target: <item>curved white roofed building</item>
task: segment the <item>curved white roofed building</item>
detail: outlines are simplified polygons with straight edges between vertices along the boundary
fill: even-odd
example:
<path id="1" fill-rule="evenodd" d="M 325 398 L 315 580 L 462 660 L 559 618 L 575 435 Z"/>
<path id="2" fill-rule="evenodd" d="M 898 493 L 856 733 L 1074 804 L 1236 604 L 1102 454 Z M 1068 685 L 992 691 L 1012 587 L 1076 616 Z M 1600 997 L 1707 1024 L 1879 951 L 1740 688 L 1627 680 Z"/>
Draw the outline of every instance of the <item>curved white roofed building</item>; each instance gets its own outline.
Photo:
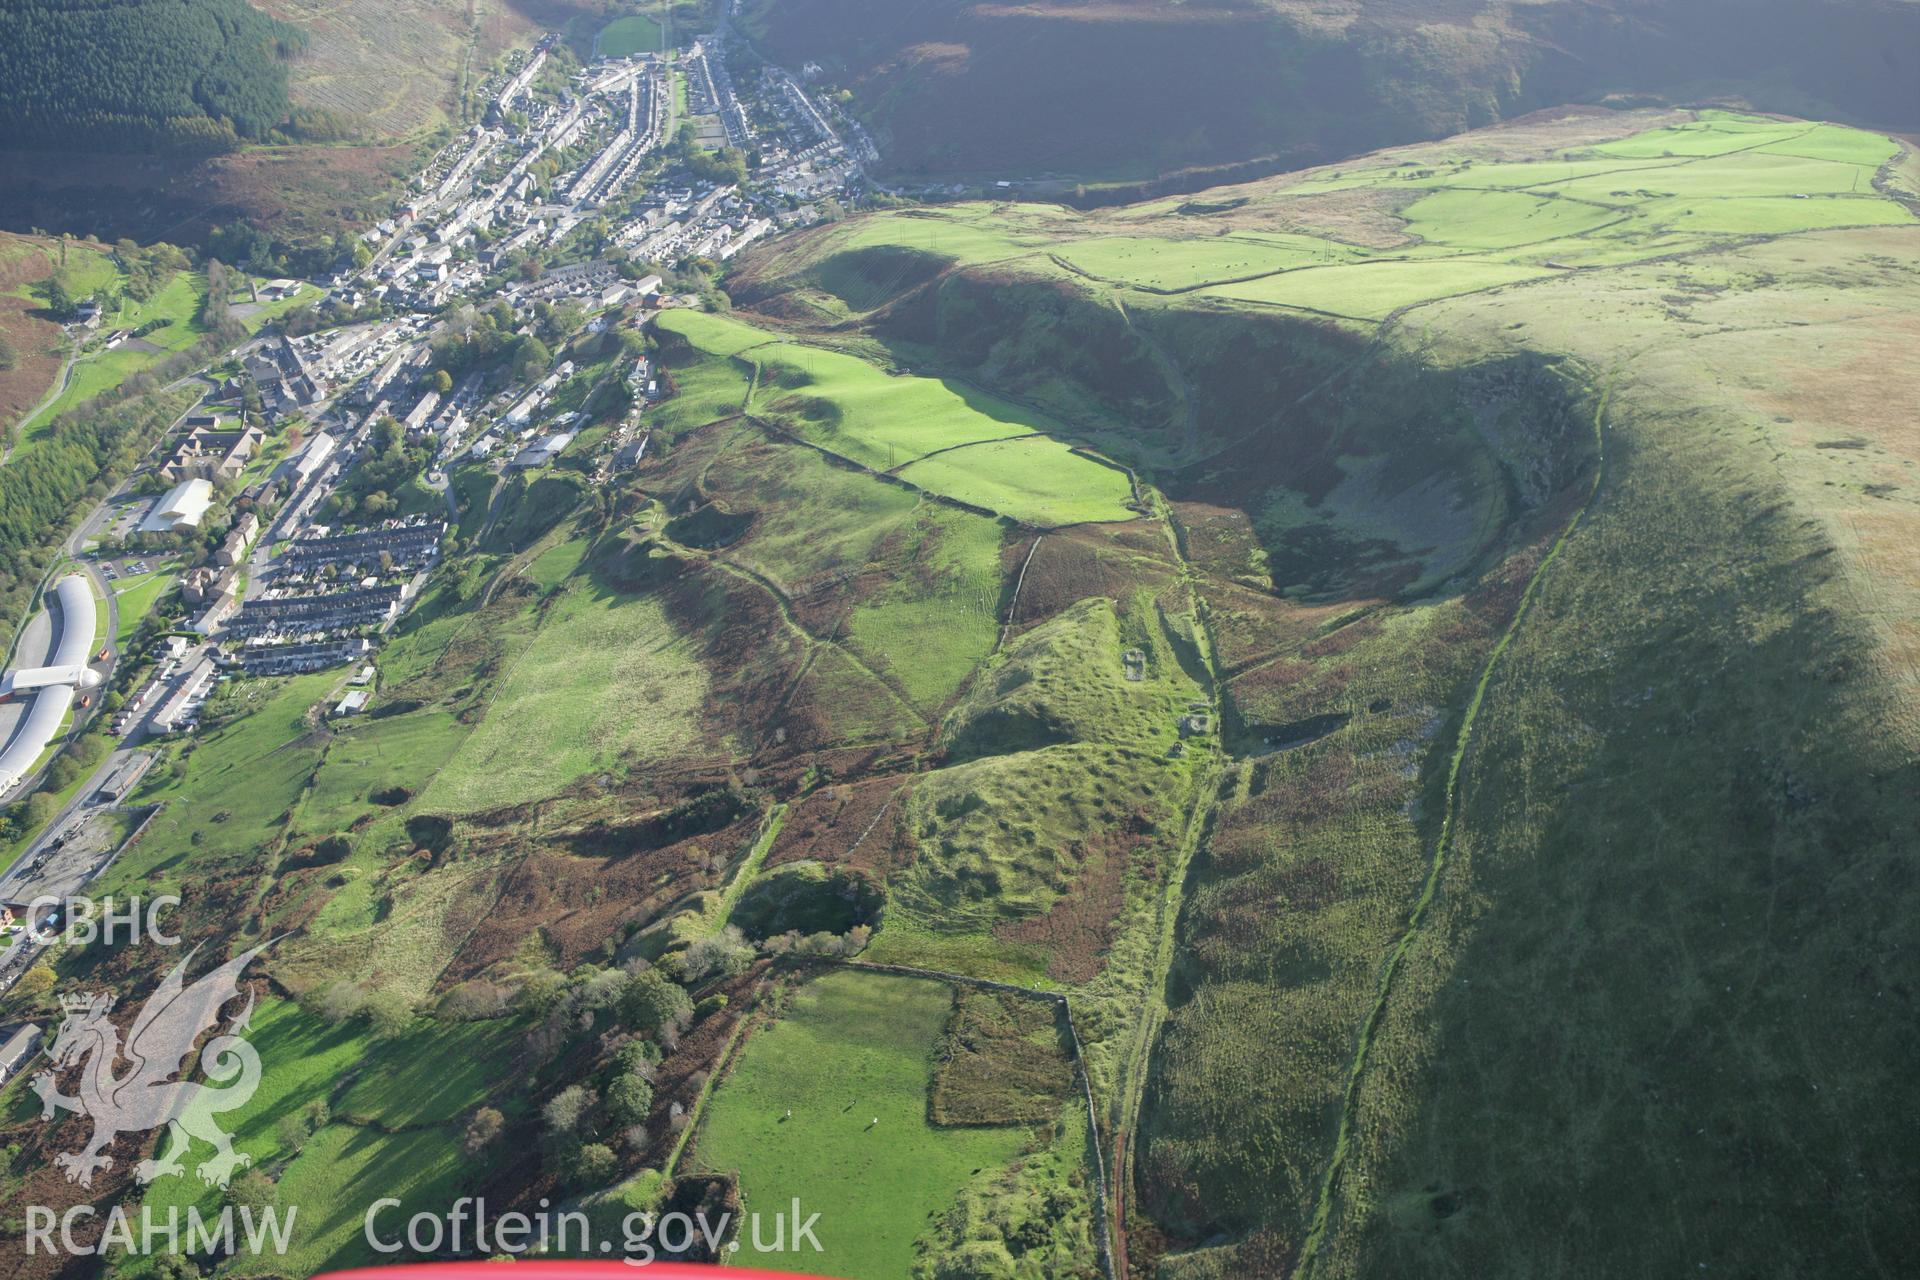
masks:
<path id="1" fill-rule="evenodd" d="M 99 683 L 99 676 L 86 665 L 96 626 L 95 601 L 86 577 L 74 573 L 58 581 L 52 593 L 57 638 L 46 666 L 9 671 L 0 686 L 11 694 L 16 688 L 34 700 L 0 753 L 0 794 L 5 794 L 26 777 L 57 734 L 78 688 Z"/>
<path id="2" fill-rule="evenodd" d="M 91 649 L 96 623 L 94 596 L 87 577 L 75 572 L 64 577 L 55 585 L 54 594 L 59 607 L 58 638 L 48 664 L 53 667 L 85 667 Z"/>

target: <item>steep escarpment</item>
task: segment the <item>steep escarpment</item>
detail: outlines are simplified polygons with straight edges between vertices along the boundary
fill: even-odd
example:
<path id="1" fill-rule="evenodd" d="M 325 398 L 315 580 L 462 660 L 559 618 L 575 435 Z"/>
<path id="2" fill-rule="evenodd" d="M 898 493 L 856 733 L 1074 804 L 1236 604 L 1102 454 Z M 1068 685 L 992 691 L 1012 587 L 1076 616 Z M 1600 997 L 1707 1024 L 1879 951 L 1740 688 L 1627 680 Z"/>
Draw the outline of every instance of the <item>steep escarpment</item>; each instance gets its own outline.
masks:
<path id="1" fill-rule="evenodd" d="M 1428 6 L 1381 0 L 1334 8 L 1277 0 L 1215 0 L 1199 5 L 1150 0 L 976 4 L 953 0 L 907 7 L 880 0 L 782 0 L 760 6 L 747 22 L 768 55 L 791 65 L 816 61 L 831 80 L 852 89 L 856 108 L 874 127 L 891 170 L 900 176 L 1059 177 L 1078 182 L 1130 182 L 1260 161 L 1267 169 L 1290 167 L 1484 126 L 1531 111 L 1618 94 L 1654 94 L 1678 101 L 1725 95 L 1760 107 L 1905 127 L 1920 123 L 1913 65 L 1900 51 L 1920 47 L 1920 13 L 1911 4 L 1837 0 L 1812 5 L 1731 0 L 1558 0 L 1544 5 L 1475 0 Z"/>
<path id="2" fill-rule="evenodd" d="M 1326 606 L 1424 596 L 1444 582 L 1485 572 L 1527 513 L 1548 508 L 1592 466 L 1590 430 L 1574 411 L 1571 383 L 1551 362 L 1510 355 L 1446 371 L 1346 326 L 1299 315 L 1109 300 L 1039 263 L 962 265 L 900 245 L 843 249 L 822 237 L 810 250 L 788 251 L 775 272 L 764 258 L 736 276 L 737 298 L 746 306 L 793 316 L 833 315 L 839 332 L 857 328 L 908 367 L 938 372 L 1036 406 L 1165 494 L 1184 558 L 1226 587 Z M 1230 689 L 1226 707 L 1232 726 L 1273 724 L 1264 679 L 1247 707 Z"/>
<path id="3" fill-rule="evenodd" d="M 1905 1272 L 1920 1259 L 1909 1206 L 1920 1174 L 1897 1140 L 1915 1114 L 1899 1077 L 1920 1047 L 1903 1004 L 1920 980 L 1909 938 L 1920 889 L 1903 856 L 1920 827 L 1915 795 L 1911 444 L 1894 344 L 1914 332 L 1915 223 L 1883 190 L 1908 156 L 1895 141 L 1826 124 L 1716 112 L 1564 115 L 1274 181 L 1109 212 L 979 203 L 884 215 L 768 250 L 741 270 L 742 295 L 833 341 L 876 345 L 901 364 L 1047 406 L 1059 427 L 1135 468 L 1180 576 L 1151 603 L 1192 600 L 1200 625 L 1171 649 L 1208 696 L 1182 703 L 1180 759 L 1217 749 L 1178 849 L 1161 855 L 1159 979 L 1095 1082 L 1122 1211 L 1116 1240 L 1130 1275 L 1182 1280 L 1240 1277 L 1640 1275 L 1675 1270 L 1794 1275 Z M 1037 700 L 1029 671 L 1085 669 L 1046 621 L 972 685 L 949 744 L 962 756 L 991 741 L 1056 755 L 1092 701 Z M 1060 619 L 1090 589 L 1124 600 L 1143 545 L 1055 529 L 1015 549 L 1026 575 L 1011 620 Z M 1055 902 L 1006 937 L 1080 937 Z M 1105 901 L 1098 877 L 1075 867 L 1076 901 Z"/>

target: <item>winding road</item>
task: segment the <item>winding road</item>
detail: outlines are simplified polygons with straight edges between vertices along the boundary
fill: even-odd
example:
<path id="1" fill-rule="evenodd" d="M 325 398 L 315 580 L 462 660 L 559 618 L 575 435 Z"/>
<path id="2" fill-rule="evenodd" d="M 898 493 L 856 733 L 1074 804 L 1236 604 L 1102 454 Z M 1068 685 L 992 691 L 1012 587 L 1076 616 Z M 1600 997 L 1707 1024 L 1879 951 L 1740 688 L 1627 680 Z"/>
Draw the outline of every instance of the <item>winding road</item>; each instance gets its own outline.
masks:
<path id="1" fill-rule="evenodd" d="M 12 431 L 7 434 L 4 444 L 0 449 L 0 465 L 4 465 L 10 458 L 18 438 L 35 419 L 69 389 L 74 368 L 80 358 L 78 351 L 70 349 L 64 360 L 55 384 L 35 407 L 21 417 Z"/>

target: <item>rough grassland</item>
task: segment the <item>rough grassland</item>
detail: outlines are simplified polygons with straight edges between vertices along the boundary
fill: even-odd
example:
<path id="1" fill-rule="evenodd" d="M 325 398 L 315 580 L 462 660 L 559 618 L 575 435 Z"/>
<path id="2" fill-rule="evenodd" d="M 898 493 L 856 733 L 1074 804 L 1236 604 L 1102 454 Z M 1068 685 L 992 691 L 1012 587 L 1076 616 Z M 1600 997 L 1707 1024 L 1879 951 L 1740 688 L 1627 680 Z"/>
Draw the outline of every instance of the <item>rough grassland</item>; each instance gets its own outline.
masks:
<path id="1" fill-rule="evenodd" d="M 518 515 L 485 552 L 453 560 L 380 657 L 382 699 L 422 705 L 390 719 L 321 725 L 340 674 L 223 685 L 198 740 L 172 745 L 142 796 L 168 807 L 100 889 L 183 890 L 182 931 L 197 940 L 293 931 L 266 963 L 282 990 L 311 993 L 343 978 L 421 1002 L 468 974 L 462 956 L 562 967 L 621 950 L 623 925 L 682 892 L 710 924 L 793 835 L 884 880 L 889 899 L 867 955 L 1070 989 L 1104 1139 L 1118 1135 L 1130 1274 L 1146 1279 L 1909 1274 L 1919 1256 L 1912 1075 L 1920 889 L 1909 869 L 1920 739 L 1920 530 L 1911 353 L 1920 347 L 1920 225 L 1873 186 L 1891 142 L 1854 131 L 1714 113 L 1586 114 L 1507 127 L 1300 176 L 1099 214 L 981 205 L 862 218 L 779 239 L 739 263 L 740 304 L 823 317 L 836 348 L 727 317 L 668 316 L 711 335 L 713 353 L 664 359 L 687 377 L 670 446 L 607 496 L 622 525 L 597 552 Z M 751 1210 L 818 1209 L 828 1253 L 796 1260 L 839 1275 L 1070 1275 L 1093 1270 L 1085 1140 L 1069 1105 L 1050 1143 L 1025 1130 L 929 1130 L 928 1085 L 950 998 L 941 986 L 843 971 L 787 996 L 777 974 L 693 1025 L 661 1079 L 709 1070 L 731 1013 L 764 1014 L 691 1145 L 693 1164 L 740 1170 Z M 365 1259 L 358 1228 L 371 1187 L 425 1210 L 510 1182 L 535 1199 L 531 1116 L 564 1075 L 599 1085 L 606 1024 L 572 1029 L 550 1072 L 501 1082 L 487 1067 L 527 1061 L 523 1025 L 414 1023 L 382 1043 L 268 1003 L 257 1026 L 270 1077 L 242 1126 L 306 1228 L 289 1275 Z M 912 440 L 920 381 L 1053 406 L 1141 471 L 1150 518 L 1033 534 L 917 494 L 779 433 Z M 1083 495 L 1030 459 L 1053 431 L 898 463 L 1010 511 L 1034 481 Z M 649 848 L 652 815 L 725 773 L 780 817 L 683 850 Z M 1269 301 L 1169 292 L 1241 267 L 1239 241 L 1325 261 L 1258 277 Z M 464 1115 L 483 1102 L 507 1111 L 515 1146 L 487 1168 L 452 1154 Z M 610 782 L 436 835 L 434 789 L 477 806 L 543 796 L 602 771 Z M 725 759 L 700 720 L 738 709 L 790 731 Z M 294 1158 L 275 1117 L 324 1090 L 336 1115 Z M 642 1188 L 678 1135 L 656 1122 L 647 1151 L 618 1143 L 621 1180 Z M 942 272 L 941 238 L 1002 258 L 991 271 Z M 737 410 L 757 363 L 762 420 L 681 432 Z M 1096 240 L 1117 273 L 1097 283 L 1059 263 Z M 1331 280 L 1335 321 L 1285 291 Z M 1220 718 L 1176 744 L 1178 716 L 1206 707 Z M 1664 132 L 1596 151 L 1652 121 Z M 375 790 L 428 788 L 391 806 Z"/>
<path id="2" fill-rule="evenodd" d="M 992 647 L 996 636 L 1001 585 L 999 555 L 1002 531 L 995 523 L 969 513 L 928 506 L 920 510 L 912 524 L 905 527 L 894 553 L 918 571 L 904 574 L 854 609 L 846 626 L 848 646 L 883 673 L 892 675 L 912 705 L 928 714 L 946 703 Z"/>
<path id="3" fill-rule="evenodd" d="M 882 549 L 889 534 L 900 528 L 926 501 L 919 495 L 838 464 L 805 447 L 764 440 L 758 430 L 744 426 L 704 472 L 705 489 L 724 500 L 732 512 L 751 515 L 754 523 L 743 539 L 727 548 L 731 557 L 746 563 L 796 593 L 820 575 L 885 563 Z"/>
<path id="4" fill-rule="evenodd" d="M 383 138 L 408 136 L 442 123 L 453 115 L 463 75 L 477 78 L 493 57 L 508 47 L 523 46 L 551 20 L 551 10 L 535 18 L 511 3 L 470 6 L 450 0 L 276 0 L 266 7 L 276 15 L 298 23 L 310 33 L 309 49 L 293 66 L 291 93 L 296 104 L 339 114 L 370 135 Z"/>
<path id="5" fill-rule="evenodd" d="M 905 806 L 907 829 L 919 852 L 912 864 L 893 876 L 886 924 L 873 942 L 873 958 L 939 967 L 1038 986 L 1078 983 L 1083 994 L 1099 989 L 1079 1014 L 1101 1023 L 1109 1011 L 1099 1001 L 1116 994 L 1134 1008 L 1133 981 L 1123 934 L 1151 885 L 1160 847 L 1179 829 L 1178 815 L 1205 749 L 1195 746 L 1183 760 L 1170 759 L 1179 713 L 1201 691 L 1186 677 L 1144 599 L 1133 599 L 1124 618 L 1110 601 L 1092 598 L 1012 640 L 977 676 L 942 728 L 949 764 L 920 778 Z M 1143 680 L 1125 679 L 1123 655 L 1134 647 L 1145 656 Z"/>
<path id="6" fill-rule="evenodd" d="M 935 1128 L 926 1116 L 933 1061 L 951 1010 L 952 992 L 943 983 L 845 971 L 826 974 L 794 992 L 790 1013 L 752 1034 L 707 1109 L 695 1150 L 698 1163 L 714 1170 L 738 1170 L 746 1209 L 770 1216 L 799 1199 L 803 1218 L 817 1207 L 823 1215 L 815 1231 L 825 1251 L 749 1256 L 743 1260 L 854 1280 L 894 1280 L 909 1273 L 914 1257 L 913 1243 L 930 1216 L 943 1212 L 975 1171 L 1005 1164 L 1020 1149 L 1025 1132 L 1016 1128 Z"/>
<path id="7" fill-rule="evenodd" d="M 421 801 L 425 808 L 445 812 L 471 812 L 540 799 L 595 770 L 616 770 L 685 749 L 697 739 L 699 713 L 707 687 L 705 672 L 666 618 L 660 602 L 648 597 L 625 597 L 580 581 L 555 602 L 533 640 L 503 679 L 480 724 L 434 780 Z"/>
<path id="8" fill-rule="evenodd" d="M 360 720 L 338 726 L 297 816 L 295 830 L 322 837 L 344 829 L 371 805 L 370 794 L 398 788 L 414 794 L 422 790 L 459 747 L 469 731 L 446 710 L 426 709 L 404 715 Z"/>
<path id="9" fill-rule="evenodd" d="M 959 284 L 1021 278 L 1023 300 L 1044 300 L 1080 244 L 1165 235 L 1170 259 L 1226 235 L 1317 234 L 1359 257 L 1203 289 L 1216 308 L 1331 315 L 1359 336 L 1346 363 L 1237 401 L 1209 394 L 1266 358 L 1251 318 L 1210 378 L 1188 380 L 1205 501 L 1177 499 L 1198 590 L 1224 638 L 1228 705 L 1249 719 L 1184 893 L 1162 1030 L 1132 1147 L 1136 1269 L 1182 1280 L 1243 1276 L 1650 1274 L 1676 1268 L 1761 1275 L 1898 1273 L 1914 1260 L 1909 1094 L 1894 1082 L 1914 1052 L 1910 1020 L 1886 1016 L 1887 1001 L 1920 983 L 1897 924 L 1917 908 L 1893 850 L 1913 820 L 1913 744 L 1920 741 L 1920 642 L 1911 363 L 1900 354 L 1920 337 L 1914 213 L 1875 186 L 1897 145 L 1870 132 L 1716 112 L 1661 116 L 1595 113 L 1576 121 L 1540 119 L 1319 171 L 1126 210 L 1058 217 L 953 206 L 941 218 L 1007 250 L 990 273 L 954 273 L 931 303 L 862 306 L 965 367 L 1012 381 L 1046 325 L 1001 311 L 956 341 Z M 910 802 L 922 859 L 895 887 L 874 953 L 1021 968 L 1017 942 L 963 953 L 939 932 L 982 901 L 1041 902 L 1063 868 L 1013 857 L 993 815 L 1041 827 L 1051 808 L 967 774 L 977 760 L 923 778 Z M 1484 433 L 1505 467 L 1454 498 L 1370 482 L 1369 471 L 1408 463 L 1419 429 L 1371 438 L 1361 390 L 1385 368 L 1387 350 L 1457 383 L 1431 416 Z M 1328 513 L 1427 558 L 1421 597 L 1386 600 L 1308 545 L 1297 565 L 1253 557 Z M 940 258 L 928 219 L 889 213 L 824 233 L 780 262 L 789 279 L 833 280 L 807 260 L 906 249 Z M 1199 309 L 1141 262 L 1097 290 L 1171 351 Z M 1326 421 L 1286 492 L 1233 480 L 1301 421 Z M 1325 611 L 1239 590 L 1264 571 L 1337 597 Z M 1563 544 L 1555 539 L 1594 481 L 1596 450 L 1576 447 L 1598 425 L 1607 463 L 1587 521 Z M 1537 603 L 1484 683 L 1475 680 L 1522 597 Z M 1048 746 L 1019 780 L 1050 796 Z M 1209 439 L 1252 441 L 1245 453 L 1208 454 Z M 1485 702 L 1465 733 L 1463 709 L 1478 686 Z M 1261 536 L 1220 536 L 1236 517 Z M 1537 579 L 1546 546 L 1565 550 Z"/>
<path id="10" fill-rule="evenodd" d="M 1908 879 L 1890 874 L 1888 835 L 1912 821 L 1910 717 L 1876 677 L 1871 613 L 1828 567 L 1848 510 L 1874 506 L 1831 482 L 1848 467 L 1813 450 L 1784 468 L 1777 459 L 1802 433 L 1772 417 L 1741 418 L 1738 399 L 1680 418 L 1674 393 L 1701 376 L 1747 387 L 1770 360 L 1782 382 L 1818 377 L 1789 348 L 1840 342 L 1845 330 L 1819 325 L 1820 334 L 1707 336 L 1652 355 L 1611 427 L 1621 457 L 1588 533 L 1571 541 L 1493 685 L 1467 768 L 1458 865 L 1448 873 L 1380 1034 L 1393 1056 L 1363 1083 L 1354 1171 L 1335 1200 L 1325 1259 L 1312 1274 L 1539 1275 L 1603 1255 L 1620 1275 L 1685 1265 L 1744 1274 L 1866 1274 L 1913 1255 L 1910 1153 L 1895 1149 L 1909 1109 L 1897 1081 L 1910 1038 L 1882 1013 L 1886 992 L 1911 981 L 1912 964 L 1889 945 L 1914 907 Z M 1759 298 L 1703 292 L 1697 313 L 1821 316 L 1817 283 L 1849 269 L 1810 242 L 1747 266 L 1784 272 Z M 1632 343 L 1631 328 L 1594 317 L 1586 341 Z M 1649 1232 L 1645 1214 L 1656 1203 L 1680 1225 Z M 1887 592 L 1910 592 L 1910 576 L 1880 571 Z M 1830 1187 L 1817 1210 L 1798 1199 L 1805 1186 Z M 1684 576 L 1641 569 L 1684 564 Z M 1493 1046 L 1537 1045 L 1523 1056 Z"/>
<path id="11" fill-rule="evenodd" d="M 138 846 L 124 854 L 94 886 L 102 892 L 122 892 L 136 883 L 144 893 L 173 891 L 188 873 L 205 874 L 211 865 L 253 860 L 261 847 L 274 842 L 320 756 L 305 714 L 339 680 L 336 672 L 278 680 L 248 682 L 223 695 L 230 701 L 209 703 L 216 710 L 245 708 L 245 713 L 193 743 L 191 755 L 178 767 L 183 745 L 173 745 L 136 797 L 142 804 L 165 800 L 166 806 Z"/>

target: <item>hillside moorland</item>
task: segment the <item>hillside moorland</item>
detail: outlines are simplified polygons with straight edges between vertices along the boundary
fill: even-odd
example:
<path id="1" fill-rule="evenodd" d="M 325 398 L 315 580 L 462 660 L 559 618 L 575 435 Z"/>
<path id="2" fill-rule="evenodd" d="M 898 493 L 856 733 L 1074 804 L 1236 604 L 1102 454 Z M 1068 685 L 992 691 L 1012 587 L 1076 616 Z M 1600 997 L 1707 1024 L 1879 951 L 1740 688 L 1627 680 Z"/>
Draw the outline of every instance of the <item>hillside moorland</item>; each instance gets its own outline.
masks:
<path id="1" fill-rule="evenodd" d="M 645 325 L 581 322 L 554 351 L 595 379 L 642 341 L 668 387 L 632 470 L 598 470 L 592 395 L 574 449 L 535 468 L 450 467 L 448 553 L 381 648 L 365 713 L 331 719 L 345 671 L 225 682 L 130 799 L 156 813 L 90 891 L 181 895 L 176 932 L 235 950 L 265 942 L 253 1029 L 267 1082 L 236 1118 L 235 1146 L 300 1222 L 286 1258 L 203 1259 L 220 1275 L 293 1274 L 372 1260 L 360 1226 L 370 1187 L 424 1209 L 479 1195 L 497 1211 L 557 1203 L 589 1214 L 808 1200 L 827 1252 L 759 1261 L 846 1276 L 1430 1277 L 1907 1275 L 1920 1265 L 1913 1090 L 1920 722 L 1920 454 L 1907 375 L 1920 326 L 1920 163 L 1895 137 L 1812 119 L 1714 109 L 1568 109 L 1273 178 L 1090 211 L 1039 203 L 953 203 L 857 215 L 756 244 L 725 278 L 731 310 L 667 307 Z M 0 1096 L 8 1204 L 119 1198 L 216 1208 L 223 1193 L 183 1178 L 143 1193 L 121 1159 L 82 1193 L 50 1161 L 75 1145 L 17 1079 Z M 137 945 L 68 955 L 60 976 L 140 994 L 174 957 Z"/>

